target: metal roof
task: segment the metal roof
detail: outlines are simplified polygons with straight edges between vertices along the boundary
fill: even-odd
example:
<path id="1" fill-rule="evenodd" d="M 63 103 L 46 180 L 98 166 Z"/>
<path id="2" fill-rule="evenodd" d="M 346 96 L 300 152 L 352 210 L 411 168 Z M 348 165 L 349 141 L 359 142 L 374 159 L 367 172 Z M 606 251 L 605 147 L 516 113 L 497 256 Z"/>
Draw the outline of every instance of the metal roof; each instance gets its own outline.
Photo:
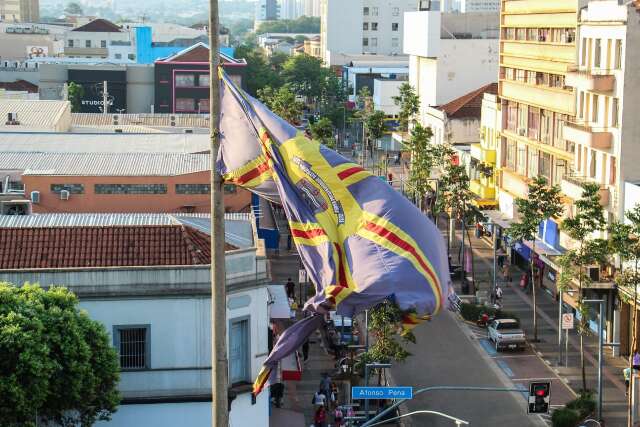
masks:
<path id="1" fill-rule="evenodd" d="M 0 157 L 0 170 L 22 170 L 24 175 L 90 176 L 174 176 L 206 171 L 210 170 L 209 154 L 155 153 L 53 153 L 23 152 L 19 153 L 5 152 Z"/>
<path id="2" fill-rule="evenodd" d="M 209 134 L 199 134 L 149 133 L 140 134 L 114 133 L 110 134 L 100 133 L 63 133 L 31 132 L 27 133 L 17 132 L 0 132 L 0 153 L 9 152 L 89 153 L 196 153 L 208 151 L 210 147 Z"/>
<path id="3" fill-rule="evenodd" d="M 72 124 L 75 126 L 101 126 L 118 125 L 154 126 L 186 128 L 209 128 L 209 114 L 162 114 L 158 113 L 150 114 L 110 114 L 88 113 L 72 113 Z"/>
<path id="4" fill-rule="evenodd" d="M 25 128 L 52 129 L 56 127 L 64 114 L 68 111 L 70 115 L 70 103 L 66 101 L 40 100 L 20 100 L 0 99 L 0 128 L 7 130 L 14 128 Z M 20 125 L 5 125 L 8 113 L 16 113 Z"/>

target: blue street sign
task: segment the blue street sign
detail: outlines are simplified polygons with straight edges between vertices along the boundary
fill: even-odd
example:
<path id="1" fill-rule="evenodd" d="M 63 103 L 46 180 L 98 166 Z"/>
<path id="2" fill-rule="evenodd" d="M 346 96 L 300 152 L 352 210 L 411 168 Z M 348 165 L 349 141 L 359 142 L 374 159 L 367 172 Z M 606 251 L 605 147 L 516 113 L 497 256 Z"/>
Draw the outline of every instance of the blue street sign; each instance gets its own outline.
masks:
<path id="1" fill-rule="evenodd" d="M 413 399 L 413 387 L 352 387 L 352 399 Z"/>

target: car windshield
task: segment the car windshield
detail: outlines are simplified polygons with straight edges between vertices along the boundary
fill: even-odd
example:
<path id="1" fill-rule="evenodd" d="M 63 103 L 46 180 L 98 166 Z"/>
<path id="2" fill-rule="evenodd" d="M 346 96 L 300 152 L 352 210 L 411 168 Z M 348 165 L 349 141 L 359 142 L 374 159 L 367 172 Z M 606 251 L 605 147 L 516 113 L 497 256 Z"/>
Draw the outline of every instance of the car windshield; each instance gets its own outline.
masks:
<path id="1" fill-rule="evenodd" d="M 508 322 L 506 323 L 499 323 L 497 327 L 497 329 L 502 330 L 512 330 L 519 329 L 519 324 L 516 322 Z"/>

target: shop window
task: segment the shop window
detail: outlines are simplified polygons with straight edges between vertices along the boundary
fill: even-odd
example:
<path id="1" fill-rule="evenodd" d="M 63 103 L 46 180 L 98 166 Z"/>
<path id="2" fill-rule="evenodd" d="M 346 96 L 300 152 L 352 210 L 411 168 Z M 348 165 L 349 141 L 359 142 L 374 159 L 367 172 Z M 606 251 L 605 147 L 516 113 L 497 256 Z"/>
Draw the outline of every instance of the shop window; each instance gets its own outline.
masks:
<path id="1" fill-rule="evenodd" d="M 175 81 L 176 87 L 194 87 L 195 85 L 195 75 L 193 74 L 177 74 L 175 78 Z"/>

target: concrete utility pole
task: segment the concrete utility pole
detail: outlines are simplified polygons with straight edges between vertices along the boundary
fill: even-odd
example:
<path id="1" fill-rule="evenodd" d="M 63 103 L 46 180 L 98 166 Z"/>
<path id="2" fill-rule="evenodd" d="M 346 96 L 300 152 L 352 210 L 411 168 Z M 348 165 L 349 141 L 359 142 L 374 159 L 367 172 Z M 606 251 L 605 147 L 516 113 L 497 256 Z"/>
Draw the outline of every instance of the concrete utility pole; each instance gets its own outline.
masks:
<path id="1" fill-rule="evenodd" d="M 103 81 L 103 114 L 108 114 L 108 103 L 109 99 L 108 88 L 108 83 L 105 79 L 105 81 Z"/>
<path id="2" fill-rule="evenodd" d="M 212 393 L 212 427 L 229 427 L 229 420 L 227 395 L 228 380 L 226 332 L 225 247 L 223 189 L 222 178 L 216 169 L 216 160 L 220 145 L 220 84 L 218 76 L 219 60 L 219 30 L 218 0 L 209 0 L 210 10 L 209 23 L 210 69 L 210 132 L 211 144 L 210 149 L 211 161 L 211 301 L 211 321 Z"/>

